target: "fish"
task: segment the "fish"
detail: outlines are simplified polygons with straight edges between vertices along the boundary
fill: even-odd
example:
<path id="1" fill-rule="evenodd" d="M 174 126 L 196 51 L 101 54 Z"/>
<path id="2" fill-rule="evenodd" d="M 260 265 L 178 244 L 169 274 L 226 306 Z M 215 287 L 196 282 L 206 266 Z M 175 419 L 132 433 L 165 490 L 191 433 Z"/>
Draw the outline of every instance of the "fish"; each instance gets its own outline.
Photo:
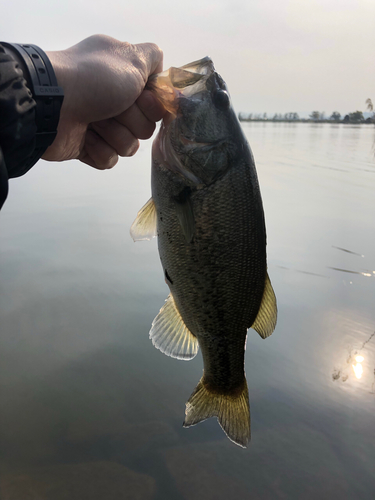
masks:
<path id="1" fill-rule="evenodd" d="M 184 427 L 192 426 L 211 417 L 216 417 L 228 438 L 245 449 L 251 439 L 249 395 L 244 367 L 245 349 L 248 329 L 252 328 L 264 339 L 270 336 L 276 327 L 277 311 L 276 298 L 267 271 L 265 219 L 257 174 L 252 153 L 233 108 L 226 84 L 217 72 L 211 59 L 207 57 L 183 66 L 171 68 L 150 78 L 147 85 L 168 111 L 153 142 L 151 178 L 152 197 L 139 211 L 130 231 L 134 241 L 158 237 L 158 249 L 166 283 L 171 291 L 152 324 L 150 337 L 155 347 L 167 355 L 182 360 L 191 360 L 201 348 L 204 368 L 202 377 L 186 404 Z"/>

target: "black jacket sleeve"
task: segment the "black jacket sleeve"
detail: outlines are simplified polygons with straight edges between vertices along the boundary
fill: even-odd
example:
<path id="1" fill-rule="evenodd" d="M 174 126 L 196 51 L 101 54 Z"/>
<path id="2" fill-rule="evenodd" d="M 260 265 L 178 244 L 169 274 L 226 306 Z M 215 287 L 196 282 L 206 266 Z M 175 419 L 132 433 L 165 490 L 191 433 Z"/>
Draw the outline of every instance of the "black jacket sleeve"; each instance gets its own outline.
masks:
<path id="1" fill-rule="evenodd" d="M 35 119 L 35 108 L 36 104 L 32 97 L 31 93 L 27 86 L 21 70 L 16 62 L 10 55 L 6 54 L 2 46 L 0 44 L 0 209 L 3 204 L 7 196 L 8 190 L 8 178 L 17 177 L 25 173 L 24 163 L 34 150 L 35 146 L 35 138 L 37 130 Z"/>

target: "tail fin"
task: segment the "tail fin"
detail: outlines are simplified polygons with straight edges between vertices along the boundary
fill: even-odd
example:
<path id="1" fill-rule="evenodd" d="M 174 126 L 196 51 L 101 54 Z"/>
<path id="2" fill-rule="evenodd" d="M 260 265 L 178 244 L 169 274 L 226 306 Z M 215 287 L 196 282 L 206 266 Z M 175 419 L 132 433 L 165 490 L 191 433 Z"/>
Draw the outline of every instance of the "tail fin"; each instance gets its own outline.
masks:
<path id="1" fill-rule="evenodd" d="M 250 411 L 248 390 L 246 380 L 244 378 L 244 386 L 241 392 L 236 394 L 221 394 L 209 391 L 204 385 L 202 377 L 195 390 L 186 404 L 184 427 L 189 427 L 209 418 L 216 416 L 222 428 L 230 440 L 242 447 L 246 448 L 247 445 L 250 440 Z"/>

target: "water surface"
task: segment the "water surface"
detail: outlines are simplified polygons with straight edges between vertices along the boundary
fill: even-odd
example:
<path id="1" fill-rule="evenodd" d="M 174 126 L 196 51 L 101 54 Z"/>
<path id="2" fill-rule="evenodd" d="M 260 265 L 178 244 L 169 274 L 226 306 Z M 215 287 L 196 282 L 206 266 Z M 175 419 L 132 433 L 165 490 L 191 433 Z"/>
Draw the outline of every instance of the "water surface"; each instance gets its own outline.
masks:
<path id="1" fill-rule="evenodd" d="M 100 173 L 75 161 L 62 164 L 39 162 L 26 176 L 11 181 L 10 196 L 0 216 L 0 500 L 169 499 L 201 500 L 236 498 L 267 499 L 374 498 L 375 430 L 375 288 L 375 194 L 374 128 L 369 126 L 269 123 L 247 123 L 243 126 L 255 156 L 266 216 L 269 273 L 278 300 L 279 318 L 275 333 L 265 341 L 250 329 L 246 353 L 246 370 L 251 401 L 252 442 L 246 451 L 229 442 L 214 418 L 189 429 L 182 429 L 185 403 L 203 373 L 201 355 L 188 363 L 169 358 L 154 348 L 148 336 L 151 323 L 168 294 L 154 241 L 133 243 L 128 230 L 138 210 L 150 196 L 150 141 L 145 142 L 134 159 L 122 159 L 114 170 Z M 358 355 L 363 356 L 361 379 L 354 374 Z"/>

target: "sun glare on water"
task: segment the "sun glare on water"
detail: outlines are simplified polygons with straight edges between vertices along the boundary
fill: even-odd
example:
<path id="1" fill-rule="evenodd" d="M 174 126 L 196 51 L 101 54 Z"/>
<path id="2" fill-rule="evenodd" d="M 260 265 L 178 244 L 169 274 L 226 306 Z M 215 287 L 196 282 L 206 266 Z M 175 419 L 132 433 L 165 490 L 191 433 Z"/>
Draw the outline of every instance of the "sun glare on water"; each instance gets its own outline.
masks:
<path id="1" fill-rule="evenodd" d="M 363 372 L 363 368 L 361 363 L 364 361 L 364 357 L 359 355 L 355 357 L 355 359 L 357 363 L 352 365 L 356 378 L 359 379 L 362 377 Z"/>

